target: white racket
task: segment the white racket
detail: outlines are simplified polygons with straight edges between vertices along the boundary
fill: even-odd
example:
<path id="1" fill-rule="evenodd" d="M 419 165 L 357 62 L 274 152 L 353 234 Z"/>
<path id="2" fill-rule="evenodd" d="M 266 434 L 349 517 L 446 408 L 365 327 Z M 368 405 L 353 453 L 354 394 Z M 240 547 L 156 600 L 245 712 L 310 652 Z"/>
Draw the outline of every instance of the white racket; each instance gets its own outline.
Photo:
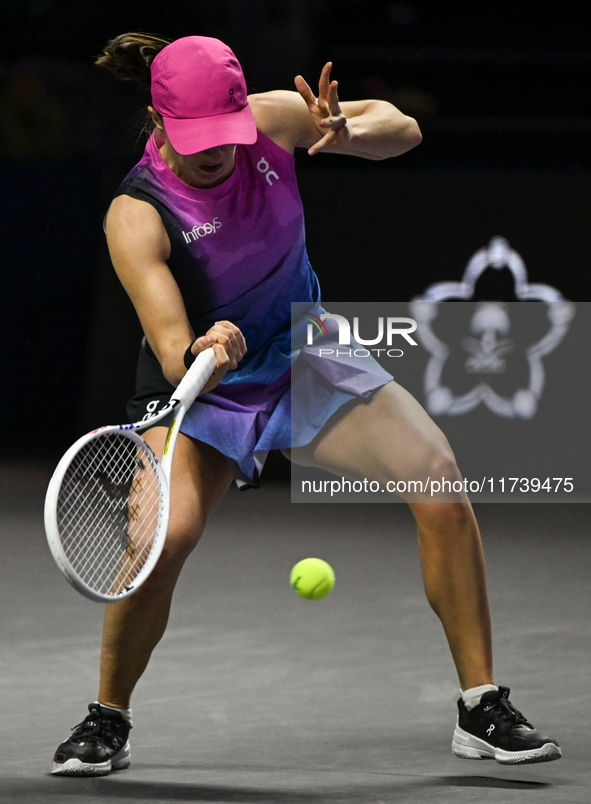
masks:
<path id="1" fill-rule="evenodd" d="M 162 551 L 166 536 L 170 510 L 170 479 L 174 449 L 183 417 L 215 369 L 216 361 L 213 349 L 209 348 L 199 354 L 164 409 L 137 423 L 102 427 L 78 439 L 61 459 L 50 481 L 45 502 L 45 528 L 50 549 L 59 568 L 75 589 L 93 601 L 115 602 L 135 592 L 150 574 Z M 166 439 L 161 462 L 138 432 L 152 426 L 171 412 L 175 414 Z"/>

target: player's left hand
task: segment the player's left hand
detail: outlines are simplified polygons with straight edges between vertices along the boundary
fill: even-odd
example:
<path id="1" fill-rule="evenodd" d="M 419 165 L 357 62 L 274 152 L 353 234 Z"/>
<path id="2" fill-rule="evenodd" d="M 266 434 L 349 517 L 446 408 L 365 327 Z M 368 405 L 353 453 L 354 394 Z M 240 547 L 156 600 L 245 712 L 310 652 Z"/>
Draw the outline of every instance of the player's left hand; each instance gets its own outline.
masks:
<path id="1" fill-rule="evenodd" d="M 322 138 L 308 150 L 309 155 L 313 155 L 327 146 L 342 146 L 348 141 L 350 134 L 347 124 L 347 120 L 340 107 L 337 90 L 339 85 L 336 80 L 330 81 L 332 62 L 328 62 L 322 70 L 319 82 L 319 96 L 315 97 L 309 85 L 301 75 L 296 76 L 295 83 L 297 90 L 306 103 L 314 126 Z"/>

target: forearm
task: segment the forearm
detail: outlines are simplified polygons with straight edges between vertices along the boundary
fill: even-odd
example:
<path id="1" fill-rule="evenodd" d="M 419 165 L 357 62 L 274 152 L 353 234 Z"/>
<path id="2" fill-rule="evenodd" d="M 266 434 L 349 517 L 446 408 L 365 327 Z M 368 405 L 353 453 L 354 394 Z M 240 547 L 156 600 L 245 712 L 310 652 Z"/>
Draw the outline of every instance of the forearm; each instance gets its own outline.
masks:
<path id="1" fill-rule="evenodd" d="M 168 353 L 162 365 L 162 370 L 165 377 L 172 385 L 176 387 L 186 373 L 187 369 L 184 362 L 185 350 L 174 350 Z M 219 383 L 221 378 L 219 374 L 211 376 L 201 390 L 199 395 L 206 393 L 214 389 Z"/>
<path id="2" fill-rule="evenodd" d="M 176 387 L 186 372 L 186 367 L 184 363 L 184 359 L 185 351 L 192 341 L 188 341 L 184 346 L 179 344 L 170 346 L 158 356 L 164 376 L 172 385 Z"/>
<path id="3" fill-rule="evenodd" d="M 403 114 L 388 102 L 375 100 L 368 102 L 362 113 L 347 118 L 347 137 L 342 139 L 343 149 L 348 154 L 374 160 L 380 160 L 401 155 L 420 144 L 422 137 L 418 124 L 414 119 Z M 339 153 L 340 137 L 329 150 Z"/>
<path id="4" fill-rule="evenodd" d="M 184 349 L 175 348 L 168 350 L 161 364 L 162 370 L 165 377 L 175 388 L 180 382 L 187 370 L 185 363 L 185 354 L 187 349 L 190 344 Z M 200 395 L 206 393 L 216 387 L 219 383 L 221 377 L 218 375 L 210 377 L 202 389 Z"/>
<path id="5" fill-rule="evenodd" d="M 292 147 L 306 147 L 311 156 L 321 151 L 358 156 L 374 160 L 381 160 L 402 154 L 419 144 L 422 138 L 417 122 L 386 101 L 370 99 L 365 100 L 340 102 L 337 93 L 338 83 L 330 80 L 332 62 L 327 62 L 322 71 L 319 83 L 318 98 L 314 95 L 309 85 L 301 75 L 295 77 L 295 86 L 305 105 L 295 103 L 291 93 L 282 93 L 272 96 L 280 110 L 286 130 L 293 136 Z"/>

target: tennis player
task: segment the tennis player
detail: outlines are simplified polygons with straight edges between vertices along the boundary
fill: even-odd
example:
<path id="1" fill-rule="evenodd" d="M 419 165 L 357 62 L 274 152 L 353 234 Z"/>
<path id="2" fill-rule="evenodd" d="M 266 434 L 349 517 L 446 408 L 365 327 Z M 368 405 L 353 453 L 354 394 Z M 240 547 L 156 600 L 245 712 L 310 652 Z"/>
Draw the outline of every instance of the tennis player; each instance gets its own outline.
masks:
<path id="1" fill-rule="evenodd" d="M 294 148 L 345 154 L 376 160 L 399 156 L 420 143 L 417 123 L 386 102 L 373 100 L 340 103 L 329 62 L 321 72 L 317 97 L 301 76 L 295 77 L 296 92 L 276 91 L 248 96 L 241 67 L 230 49 L 217 39 L 195 36 L 169 41 L 138 34 L 125 34 L 109 42 L 97 63 L 151 90 L 151 132 L 143 157 L 121 183 L 106 217 L 106 232 L 113 265 L 137 312 L 145 335 L 140 351 L 136 392 L 127 409 L 131 422 L 143 418 L 164 404 L 198 353 L 212 345 L 218 361 L 215 373 L 185 418 L 174 457 L 170 527 L 163 554 L 151 576 L 134 595 L 105 609 L 99 695 L 85 718 L 55 753 L 52 773 L 66 775 L 103 775 L 130 765 L 131 695 L 166 627 L 174 587 L 185 560 L 197 544 L 208 516 L 218 504 L 232 481 L 256 487 L 267 450 L 280 448 L 294 461 L 354 479 L 407 480 L 436 475 L 453 481 L 461 478 L 447 440 L 412 396 L 372 360 L 342 365 L 338 374 L 308 362 L 304 348 L 291 368 L 291 302 L 301 302 L 307 311 L 321 312 L 319 286 L 306 255 L 302 207 L 294 171 Z M 473 512 L 467 499 L 427 501 L 419 496 L 407 499 L 417 524 L 420 555 L 427 599 L 441 620 L 458 673 L 461 693 L 452 749 L 456 755 L 515 764 L 556 759 L 562 754 L 556 742 L 539 733 L 509 701 L 509 689 L 495 686 L 492 671 L 491 633 L 481 541 Z M 144 436 L 157 454 L 161 454 L 167 431 L 161 422 Z M 298 427 L 290 433 L 290 381 L 298 402 Z"/>

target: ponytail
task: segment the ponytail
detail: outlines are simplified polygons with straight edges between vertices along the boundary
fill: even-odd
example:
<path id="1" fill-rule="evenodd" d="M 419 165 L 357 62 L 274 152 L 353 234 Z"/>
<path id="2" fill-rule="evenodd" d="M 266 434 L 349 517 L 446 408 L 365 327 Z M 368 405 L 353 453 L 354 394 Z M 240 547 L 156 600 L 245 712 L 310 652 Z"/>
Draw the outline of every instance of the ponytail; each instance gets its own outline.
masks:
<path id="1" fill-rule="evenodd" d="M 143 89 L 149 92 L 151 87 L 151 80 L 150 65 L 157 54 L 172 41 L 147 34 L 139 33 L 125 33 L 109 41 L 105 47 L 101 56 L 96 59 L 95 64 L 104 67 L 109 70 L 120 79 L 134 81 Z"/>

